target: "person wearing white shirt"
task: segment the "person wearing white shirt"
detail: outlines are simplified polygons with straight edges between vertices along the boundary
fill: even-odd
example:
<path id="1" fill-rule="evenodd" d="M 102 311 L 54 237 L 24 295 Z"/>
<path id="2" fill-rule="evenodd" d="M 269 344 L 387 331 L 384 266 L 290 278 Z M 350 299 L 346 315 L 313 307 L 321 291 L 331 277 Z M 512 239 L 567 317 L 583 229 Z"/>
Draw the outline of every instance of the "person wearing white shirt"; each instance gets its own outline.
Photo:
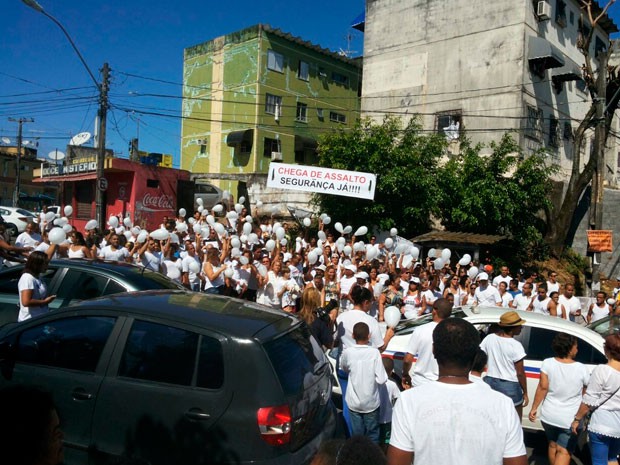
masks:
<path id="1" fill-rule="evenodd" d="M 578 323 L 585 322 L 585 320 L 582 316 L 581 311 L 581 303 L 579 299 L 574 296 L 574 285 L 569 283 L 564 286 L 564 292 L 560 295 L 559 300 L 559 304 L 564 307 L 566 316 L 570 320 Z"/>
<path id="2" fill-rule="evenodd" d="M 119 246 L 120 240 L 119 236 L 114 233 L 110 235 L 109 244 L 102 248 L 98 256 L 98 258 L 105 260 L 112 261 L 130 261 L 131 257 L 129 251 L 124 247 Z"/>
<path id="3" fill-rule="evenodd" d="M 532 295 L 533 285 L 527 281 L 523 286 L 522 293 L 516 295 L 512 302 L 510 303 L 510 307 L 517 310 L 527 311 L 531 304 L 534 297 Z"/>
<path id="4" fill-rule="evenodd" d="M 458 464 L 495 465 L 502 464 L 527 465 L 527 457 L 523 439 L 523 431 L 520 420 L 509 397 L 471 382 L 468 376 L 480 342 L 478 331 L 471 323 L 459 318 L 448 318 L 438 324 L 433 334 L 433 352 L 439 368 L 437 380 L 403 392 L 394 408 L 390 443 L 387 454 L 389 465 L 434 464 Z"/>
<path id="5" fill-rule="evenodd" d="M 500 269 L 500 275 L 497 276 L 493 278 L 492 285 L 497 288 L 499 287 L 499 283 L 501 282 L 505 282 L 507 286 L 507 288 L 509 284 L 512 279 L 510 275 L 509 277 L 509 268 L 506 266 L 502 266 Z"/>
<path id="6" fill-rule="evenodd" d="M 438 372 L 438 367 L 432 349 L 432 342 L 433 332 L 436 326 L 445 319 L 450 317 L 452 309 L 452 304 L 446 299 L 442 298 L 436 300 L 431 313 L 433 321 L 417 327 L 411 336 L 407 345 L 407 352 L 403 361 L 403 369 L 402 374 L 403 384 L 417 386 L 433 381 L 437 380 Z M 410 372 L 414 359 L 417 355 L 417 359 L 411 375 Z"/>
<path id="7" fill-rule="evenodd" d="M 546 282 L 548 295 L 550 295 L 552 291 L 553 292 L 559 292 L 560 288 L 560 284 L 557 281 L 557 273 L 552 271 L 549 275 L 549 279 Z"/>
<path id="8" fill-rule="evenodd" d="M 15 240 L 15 246 L 24 248 L 29 247 L 33 249 L 37 247 L 41 243 L 42 239 L 40 234 L 38 232 L 38 226 L 33 222 L 28 222 L 25 229 L 21 234 L 19 234 Z"/>
<path id="9" fill-rule="evenodd" d="M 539 313 L 545 315 L 549 315 L 549 305 L 552 300 L 548 297 L 546 288 L 542 285 L 538 287 L 537 296 L 533 299 L 528 311 L 532 311 L 535 313 Z"/>
<path id="10" fill-rule="evenodd" d="M 508 292 L 507 287 L 507 283 L 504 281 L 500 281 L 498 288 L 502 303 L 501 306 L 507 308 L 511 307 L 510 306 L 510 302 L 514 299 L 512 295 Z"/>
<path id="11" fill-rule="evenodd" d="M 502 299 L 497 288 L 490 286 L 488 280 L 489 278 L 487 272 L 483 272 L 478 275 L 477 279 L 480 285 L 476 289 L 474 295 L 474 303 L 481 306 L 502 306 Z"/>
<path id="12" fill-rule="evenodd" d="M 349 374 L 349 380 L 346 395 L 346 401 L 351 422 L 351 435 L 366 435 L 375 443 L 379 442 L 380 399 L 379 386 L 385 384 L 388 378 L 382 363 L 380 353 L 378 349 L 369 345 L 370 331 L 368 325 L 363 322 L 357 322 L 353 328 L 353 336 L 356 344 L 345 349 L 340 358 L 340 367 L 344 372 Z"/>
<path id="13" fill-rule="evenodd" d="M 570 426 L 582 400 L 582 393 L 589 380 L 589 371 L 586 366 L 574 360 L 578 350 L 578 341 L 576 337 L 565 333 L 557 333 L 551 344 L 555 357 L 545 359 L 542 363 L 539 382 L 529 415 L 530 421 L 534 422 L 538 417 L 541 421 L 549 442 L 548 456 L 554 465 L 569 465 L 571 456 L 577 442 L 577 436 L 572 434 Z"/>

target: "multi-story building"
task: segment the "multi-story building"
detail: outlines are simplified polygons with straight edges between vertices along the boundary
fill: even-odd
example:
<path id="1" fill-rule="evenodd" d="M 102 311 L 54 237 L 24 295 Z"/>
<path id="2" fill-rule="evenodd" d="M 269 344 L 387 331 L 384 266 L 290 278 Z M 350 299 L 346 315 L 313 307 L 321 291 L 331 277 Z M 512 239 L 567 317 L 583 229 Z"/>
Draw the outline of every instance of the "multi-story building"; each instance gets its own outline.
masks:
<path id="1" fill-rule="evenodd" d="M 37 209 L 44 205 L 49 205 L 55 203 L 57 195 L 57 186 L 54 184 L 43 186 L 33 183 L 33 174 L 34 170 L 40 167 L 42 162 L 37 159 L 37 149 L 22 145 L 19 163 L 20 171 L 20 193 L 19 206 L 28 209 Z M 18 150 L 16 146 L 0 146 L 0 205 L 5 206 L 12 206 L 15 193 L 17 174 L 17 158 Z"/>
<path id="2" fill-rule="evenodd" d="M 364 79 L 362 89 L 362 114 L 380 119 L 385 112 L 407 115 L 419 114 L 424 128 L 441 132 L 454 139 L 453 149 L 458 151 L 458 133 L 464 129 L 473 141 L 487 143 L 498 140 L 506 132 L 512 132 L 526 154 L 544 148 L 552 161 L 561 166 L 563 175 L 568 175 L 573 157 L 572 134 L 592 102 L 582 79 L 583 56 L 577 47 L 580 25 L 590 28 L 577 0 L 499 0 L 492 2 L 475 2 L 465 0 L 367 0 L 364 30 Z M 604 17 L 596 28 L 591 46 L 592 57 L 599 50 L 609 47 L 609 34 L 619 30 L 610 17 Z M 616 167 L 617 150 L 609 150 L 608 165 Z M 581 150 L 589 154 L 589 142 Z"/>
<path id="3" fill-rule="evenodd" d="M 271 161 L 311 165 L 317 162 L 316 151 L 318 138 L 327 131 L 352 125 L 359 116 L 359 91 L 361 72 L 358 62 L 268 26 L 261 24 L 184 49 L 184 75 L 181 168 L 196 174 L 203 173 L 216 184 L 237 196 L 244 195 L 252 180 L 265 178 Z"/>

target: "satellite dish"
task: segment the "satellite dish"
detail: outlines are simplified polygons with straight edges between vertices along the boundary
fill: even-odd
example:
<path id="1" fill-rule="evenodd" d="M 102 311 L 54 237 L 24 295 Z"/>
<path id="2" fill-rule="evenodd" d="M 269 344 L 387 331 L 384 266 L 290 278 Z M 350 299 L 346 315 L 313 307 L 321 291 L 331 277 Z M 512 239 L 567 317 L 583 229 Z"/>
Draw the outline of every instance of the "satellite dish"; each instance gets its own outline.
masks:
<path id="1" fill-rule="evenodd" d="M 7 145 L 11 143 L 11 140 L 7 137 L 2 137 L 1 140 L 4 144 L 8 144 Z"/>
<path id="2" fill-rule="evenodd" d="M 53 151 L 48 153 L 48 158 L 52 159 L 57 161 L 62 160 L 65 158 L 65 154 L 63 152 L 56 150 Z"/>
<path id="3" fill-rule="evenodd" d="M 91 133 L 87 132 L 83 132 L 77 134 L 70 139 L 69 145 L 76 146 L 80 146 L 84 144 L 90 140 L 92 136 L 91 137 Z"/>

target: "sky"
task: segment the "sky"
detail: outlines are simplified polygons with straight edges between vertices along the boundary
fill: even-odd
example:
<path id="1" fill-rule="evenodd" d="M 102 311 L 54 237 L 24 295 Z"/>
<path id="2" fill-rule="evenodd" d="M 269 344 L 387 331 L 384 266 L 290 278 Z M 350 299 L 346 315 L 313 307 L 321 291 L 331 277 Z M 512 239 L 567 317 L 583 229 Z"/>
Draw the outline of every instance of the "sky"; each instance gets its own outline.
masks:
<path id="1" fill-rule="evenodd" d="M 38 0 L 43 9 L 62 24 L 73 40 L 97 80 L 101 81 L 100 69 L 106 61 L 111 69 L 111 76 L 106 146 L 122 157 L 127 157 L 130 139 L 139 136 L 141 150 L 172 154 L 178 168 L 180 150 L 183 49 L 259 23 L 264 23 L 334 51 L 351 50 L 354 57 L 362 54 L 363 34 L 349 27 L 353 20 L 364 11 L 364 0 L 346 0 L 305 2 L 269 0 L 204 1 L 128 0 Z M 38 158 L 46 158 L 54 149 L 64 152 L 71 137 L 82 132 L 94 133 L 98 90 L 62 31 L 51 19 L 27 6 L 20 0 L 3 0 L 3 32 L 0 37 L 0 144 L 16 145 L 18 125 L 7 118 L 33 118 L 34 122 L 23 123 L 23 140 L 38 144 Z M 141 111 L 170 114 L 166 117 L 141 114 Z M 143 94 L 158 94 L 149 98 Z"/>

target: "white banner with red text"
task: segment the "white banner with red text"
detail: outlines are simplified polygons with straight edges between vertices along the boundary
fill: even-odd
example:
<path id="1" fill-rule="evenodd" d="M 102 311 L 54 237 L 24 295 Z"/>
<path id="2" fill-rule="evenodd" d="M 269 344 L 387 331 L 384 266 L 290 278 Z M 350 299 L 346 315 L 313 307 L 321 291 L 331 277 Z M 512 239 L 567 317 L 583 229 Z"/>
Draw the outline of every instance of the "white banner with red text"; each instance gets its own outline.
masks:
<path id="1" fill-rule="evenodd" d="M 269 169 L 267 187 L 335 195 L 374 200 L 376 181 L 376 175 L 369 173 L 343 170 L 320 167 L 277 163 L 271 162 Z"/>

